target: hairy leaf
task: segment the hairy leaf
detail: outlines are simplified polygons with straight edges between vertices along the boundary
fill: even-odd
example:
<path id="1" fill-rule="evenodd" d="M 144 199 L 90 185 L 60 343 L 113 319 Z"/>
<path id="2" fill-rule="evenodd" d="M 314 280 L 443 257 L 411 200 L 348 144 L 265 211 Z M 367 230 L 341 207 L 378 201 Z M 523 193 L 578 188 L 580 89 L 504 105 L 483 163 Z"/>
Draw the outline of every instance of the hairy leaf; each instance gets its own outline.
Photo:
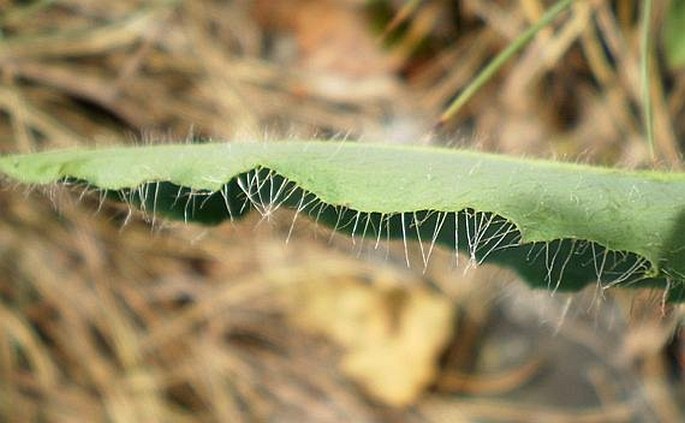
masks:
<path id="1" fill-rule="evenodd" d="M 678 173 L 636 172 L 546 161 L 517 159 L 470 151 L 332 142 L 288 142 L 272 143 L 222 143 L 128 147 L 93 150 L 56 151 L 0 157 L 0 172 L 23 184 L 39 185 L 63 182 L 84 184 L 102 190 L 107 196 L 136 205 L 149 214 L 159 214 L 213 225 L 229 218 L 237 219 L 254 208 L 265 216 L 285 206 L 351 236 L 368 238 L 377 245 L 389 239 L 421 242 L 425 262 L 436 244 L 451 248 L 467 260 L 498 263 L 513 269 L 533 287 L 573 291 L 595 282 L 602 288 L 617 286 L 668 288 L 670 301 L 685 301 L 685 175 Z"/>

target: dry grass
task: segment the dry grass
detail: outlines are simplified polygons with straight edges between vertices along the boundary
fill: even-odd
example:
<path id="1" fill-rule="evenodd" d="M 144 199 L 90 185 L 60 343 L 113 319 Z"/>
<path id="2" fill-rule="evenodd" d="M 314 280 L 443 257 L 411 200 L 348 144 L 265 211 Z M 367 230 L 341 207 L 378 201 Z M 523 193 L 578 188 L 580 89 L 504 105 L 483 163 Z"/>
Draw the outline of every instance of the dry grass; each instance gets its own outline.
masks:
<path id="1" fill-rule="evenodd" d="M 464 274 L 439 253 L 427 269 L 406 269 L 392 248 L 387 259 L 305 225 L 286 246 L 289 216 L 273 222 L 248 221 L 209 229 L 168 224 L 152 228 L 135 218 L 121 230 L 127 212 L 109 204 L 95 214 L 97 199 L 64 196 L 51 202 L 43 196 L 5 189 L 0 194 L 0 421 L 141 421 L 550 421 L 683 421 L 683 308 L 661 307 L 658 293 L 621 293 L 599 300 L 593 292 L 571 297 L 530 291 L 505 273 L 488 267 Z M 357 0 L 91 2 L 84 0 L 17 2 L 0 0 L 0 151 L 22 151 L 69 146 L 209 137 L 228 139 L 329 136 L 402 143 L 447 143 L 497 151 L 639 167 L 651 165 L 640 121 L 638 2 L 579 1 L 554 27 L 545 30 L 439 132 L 429 132 L 448 103 L 492 57 L 544 11 L 547 1 L 496 2 L 491 0 L 378 2 L 382 6 L 364 9 Z M 380 334 L 363 342 L 394 341 L 404 332 L 412 300 L 429 292 L 452 311 L 446 343 L 437 340 L 427 379 L 417 381 L 412 394 L 394 402 L 380 391 L 341 365 L 362 337 L 336 336 L 299 320 L 296 313 L 318 298 L 317 283 L 374 297 L 372 312 L 331 302 L 352 333 L 364 333 L 376 323 Z M 651 81 L 658 166 L 680 168 L 685 77 L 661 68 Z M 395 359 L 393 349 L 384 344 L 378 367 Z M 415 366 L 398 364 L 397 378 L 408 377 Z M 380 32 L 372 32 L 368 20 L 379 22 Z M 655 10 L 657 28 L 665 10 Z"/>

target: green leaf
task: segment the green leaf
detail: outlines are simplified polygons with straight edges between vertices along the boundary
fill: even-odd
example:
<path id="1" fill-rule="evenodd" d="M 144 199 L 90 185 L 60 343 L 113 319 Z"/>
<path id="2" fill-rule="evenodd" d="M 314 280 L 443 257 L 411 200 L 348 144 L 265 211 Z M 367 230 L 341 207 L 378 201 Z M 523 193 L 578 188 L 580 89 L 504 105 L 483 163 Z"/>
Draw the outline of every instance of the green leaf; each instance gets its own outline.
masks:
<path id="1" fill-rule="evenodd" d="M 289 207 L 352 237 L 365 237 L 378 244 L 389 238 L 422 242 L 425 261 L 435 243 L 461 252 L 461 257 L 478 262 L 492 262 L 512 268 L 533 287 L 574 291 L 594 282 L 603 287 L 619 286 L 668 288 L 670 301 L 685 301 L 685 175 L 680 173 L 638 172 L 536 160 L 524 160 L 476 152 L 445 149 L 310 141 L 303 142 L 167 145 L 89 150 L 56 151 L 0 157 L 0 173 L 24 184 L 38 185 L 62 182 L 86 184 L 105 191 L 108 196 L 141 207 L 146 212 L 215 225 L 229 218 L 237 219 L 253 209 L 267 215 L 282 207 Z"/>
<path id="2" fill-rule="evenodd" d="M 682 68 L 685 64 L 685 0 L 672 0 L 670 4 L 669 12 L 667 13 L 664 28 L 664 38 L 666 58 L 671 69 Z"/>

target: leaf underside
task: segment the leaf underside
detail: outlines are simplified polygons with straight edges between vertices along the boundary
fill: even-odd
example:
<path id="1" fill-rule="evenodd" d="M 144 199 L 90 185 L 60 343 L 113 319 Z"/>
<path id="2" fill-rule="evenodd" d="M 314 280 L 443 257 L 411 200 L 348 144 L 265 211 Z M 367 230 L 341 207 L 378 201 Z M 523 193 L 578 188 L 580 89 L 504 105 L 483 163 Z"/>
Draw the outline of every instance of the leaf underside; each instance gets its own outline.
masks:
<path id="1" fill-rule="evenodd" d="M 603 288 L 618 286 L 667 288 L 669 301 L 685 302 L 685 175 L 678 173 L 636 172 L 538 160 L 524 160 L 469 151 L 338 142 L 290 141 L 273 143 L 218 143 L 146 146 L 87 150 L 66 150 L 0 157 L 0 171 L 13 181 L 30 185 L 79 184 L 102 191 L 101 195 L 140 207 L 149 215 L 160 215 L 206 224 L 218 224 L 227 219 L 238 219 L 253 209 L 267 216 L 280 207 L 288 207 L 351 237 L 366 237 L 378 243 L 391 239 L 422 242 L 425 260 L 434 244 L 457 250 L 476 263 L 492 262 L 514 269 L 531 287 L 567 291 L 579 290 L 592 282 Z"/>

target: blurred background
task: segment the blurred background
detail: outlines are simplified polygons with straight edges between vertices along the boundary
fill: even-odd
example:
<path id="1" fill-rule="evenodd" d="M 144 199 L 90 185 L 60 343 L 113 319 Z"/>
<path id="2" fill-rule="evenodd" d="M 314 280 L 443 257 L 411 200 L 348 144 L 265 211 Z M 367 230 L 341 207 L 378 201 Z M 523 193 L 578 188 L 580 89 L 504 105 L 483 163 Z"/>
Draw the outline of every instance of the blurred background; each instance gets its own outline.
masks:
<path id="1" fill-rule="evenodd" d="M 0 420 L 11 422 L 235 422 L 246 421 L 397 422 L 603 422 L 644 421 L 677 422 L 685 420 L 685 309 L 663 303 L 661 292 L 615 290 L 602 295 L 593 290 L 573 295 L 532 291 L 508 272 L 492 267 L 463 269 L 449 252 L 436 252 L 427 266 L 406 267 L 402 246 L 376 252 L 301 220 L 288 240 L 291 217 L 286 211 L 265 222 L 257 216 L 212 228 L 166 222 L 150 223 L 112 203 L 98 207 L 97 195 L 7 186 L 0 191 Z M 437 126 L 441 113 L 478 72 L 554 3 L 542 0 L 288 0 L 184 1 L 0 0 L 0 153 L 70 147 L 176 142 L 210 139 L 263 142 L 282 138 L 331 138 L 362 142 L 442 145 L 623 167 L 680 169 L 685 126 L 685 76 L 667 24 L 684 2 L 654 1 L 649 87 L 654 116 L 655 159 L 651 159 L 644 135 L 640 81 L 640 1 L 579 0 L 543 30 L 455 115 Z"/>

